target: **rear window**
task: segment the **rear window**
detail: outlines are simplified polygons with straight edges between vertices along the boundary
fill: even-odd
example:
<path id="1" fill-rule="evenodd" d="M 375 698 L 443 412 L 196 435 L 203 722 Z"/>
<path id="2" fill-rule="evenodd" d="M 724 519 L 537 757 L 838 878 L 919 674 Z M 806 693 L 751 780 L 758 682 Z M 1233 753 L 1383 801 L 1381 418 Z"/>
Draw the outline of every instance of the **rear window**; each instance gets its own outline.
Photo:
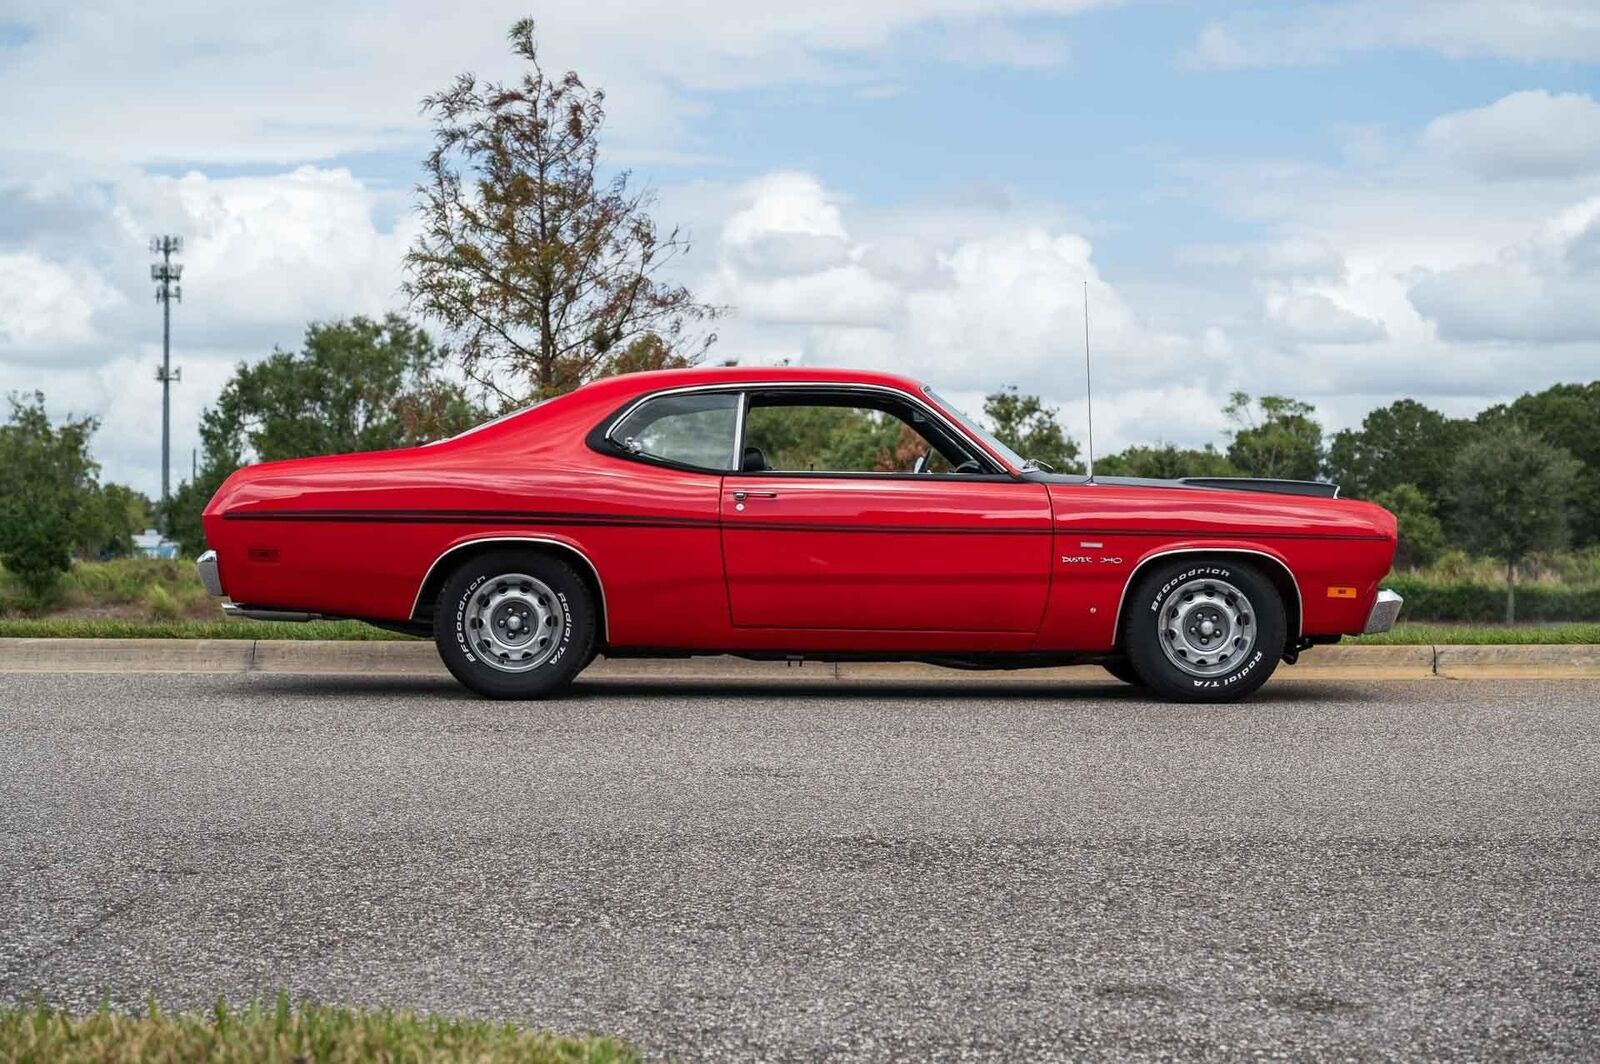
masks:
<path id="1" fill-rule="evenodd" d="M 720 392 L 658 396 L 641 404 L 609 433 L 609 438 L 626 452 L 643 457 L 711 471 L 726 472 L 734 469 L 738 413 L 740 398 L 737 393 Z"/>

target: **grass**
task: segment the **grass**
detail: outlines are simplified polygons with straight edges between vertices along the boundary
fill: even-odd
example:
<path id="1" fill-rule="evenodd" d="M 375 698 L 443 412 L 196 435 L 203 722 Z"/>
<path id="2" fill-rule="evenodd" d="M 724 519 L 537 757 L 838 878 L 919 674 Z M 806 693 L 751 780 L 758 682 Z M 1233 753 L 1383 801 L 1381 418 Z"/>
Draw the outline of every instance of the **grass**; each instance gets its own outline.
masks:
<path id="1" fill-rule="evenodd" d="M 1502 645 L 1525 644 L 1600 644 L 1600 621 L 1517 626 L 1469 625 L 1434 623 L 1400 623 L 1391 632 L 1346 638 L 1344 643 L 1358 645 Z"/>
<path id="2" fill-rule="evenodd" d="M 45 1007 L 0 1010 L 0 1061 L 75 1064 L 200 1061 L 228 1064 L 263 1061 L 351 1064 L 363 1062 L 472 1062 L 482 1064 L 638 1064 L 642 1057 L 621 1043 L 602 1037 L 575 1037 L 530 1031 L 505 1023 L 424 1016 L 410 1011 L 375 1011 L 292 1003 L 282 994 L 275 1003 L 256 1002 L 235 1011 L 220 1001 L 210 1013 L 167 1015 L 153 1001 L 142 1017 L 103 1009 L 81 1017 Z"/>
<path id="3" fill-rule="evenodd" d="M 385 641 L 413 638 L 355 621 L 259 622 L 244 620 L 153 620 L 67 616 L 30 618 L 0 617 L 0 638 L 88 638 L 109 639 L 130 638 Z"/>

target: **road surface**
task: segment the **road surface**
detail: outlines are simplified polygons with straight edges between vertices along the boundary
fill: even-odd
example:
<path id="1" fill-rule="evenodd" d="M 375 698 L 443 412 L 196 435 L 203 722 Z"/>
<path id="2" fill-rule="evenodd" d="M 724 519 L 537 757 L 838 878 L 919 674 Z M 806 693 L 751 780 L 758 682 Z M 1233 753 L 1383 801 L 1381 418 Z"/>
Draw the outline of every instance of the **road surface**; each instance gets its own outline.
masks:
<path id="1" fill-rule="evenodd" d="M 171 1007 L 270 993 L 498 1017 L 571 1031 L 599 1030 L 682 1060 L 1065 1059 L 1147 1057 L 1570 1058 L 1600 1051 L 1600 681 L 1276 684 L 1244 707 L 1178 707 L 1149 703 L 1128 688 L 793 687 L 592 682 L 557 704 L 513 705 L 477 701 L 447 681 L 272 676 L 0 674 L 0 1000 L 140 1004 L 152 992 Z"/>

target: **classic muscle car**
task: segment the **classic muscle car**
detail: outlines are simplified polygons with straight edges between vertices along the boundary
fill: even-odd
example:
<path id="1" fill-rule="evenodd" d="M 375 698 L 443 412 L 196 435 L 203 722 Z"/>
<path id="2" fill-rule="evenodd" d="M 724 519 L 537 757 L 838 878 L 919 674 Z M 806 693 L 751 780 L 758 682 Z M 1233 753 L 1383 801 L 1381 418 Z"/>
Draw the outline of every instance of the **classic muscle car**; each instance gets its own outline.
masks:
<path id="1" fill-rule="evenodd" d="M 437 443 L 409 449 L 264 463 L 235 472 L 206 507 L 201 577 L 229 614 L 258 619 L 352 618 L 433 638 L 448 669 L 472 690 L 494 698 L 539 698 L 560 691 L 595 657 L 727 654 L 760 659 L 915 660 L 971 669 L 1098 662 L 1118 678 L 1174 700 L 1221 701 L 1246 696 L 1310 646 L 1393 625 L 1401 599 L 1380 586 L 1396 547 L 1396 519 L 1377 505 L 1340 498 L 1332 484 L 1244 479 L 1146 480 L 1051 473 L 1015 453 L 926 386 L 899 376 L 870 372 L 781 368 L 712 368 L 636 374 L 601 380 Z M 844 415 L 887 431 L 888 447 L 832 446 L 826 429 Z"/>

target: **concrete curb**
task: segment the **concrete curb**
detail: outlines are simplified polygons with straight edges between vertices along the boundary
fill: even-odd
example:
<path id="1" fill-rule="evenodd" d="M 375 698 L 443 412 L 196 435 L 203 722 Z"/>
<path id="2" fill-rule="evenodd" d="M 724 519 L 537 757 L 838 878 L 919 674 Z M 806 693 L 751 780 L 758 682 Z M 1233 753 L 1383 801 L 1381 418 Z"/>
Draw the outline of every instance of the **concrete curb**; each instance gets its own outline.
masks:
<path id="1" fill-rule="evenodd" d="M 113 672 L 244 673 L 320 675 L 441 676 L 446 674 L 430 642 L 133 639 L 115 640 L 0 638 L 0 672 Z M 1332 646 L 1310 650 L 1296 666 L 1279 669 L 1274 680 L 1600 678 L 1600 645 L 1417 646 Z M 718 681 L 791 684 L 845 682 L 1053 684 L 1067 682 L 1106 683 L 1109 679 L 1098 665 L 988 672 L 954 670 L 916 663 L 753 662 L 729 657 L 698 658 L 597 660 L 584 674 L 588 678 L 628 681 Z"/>

